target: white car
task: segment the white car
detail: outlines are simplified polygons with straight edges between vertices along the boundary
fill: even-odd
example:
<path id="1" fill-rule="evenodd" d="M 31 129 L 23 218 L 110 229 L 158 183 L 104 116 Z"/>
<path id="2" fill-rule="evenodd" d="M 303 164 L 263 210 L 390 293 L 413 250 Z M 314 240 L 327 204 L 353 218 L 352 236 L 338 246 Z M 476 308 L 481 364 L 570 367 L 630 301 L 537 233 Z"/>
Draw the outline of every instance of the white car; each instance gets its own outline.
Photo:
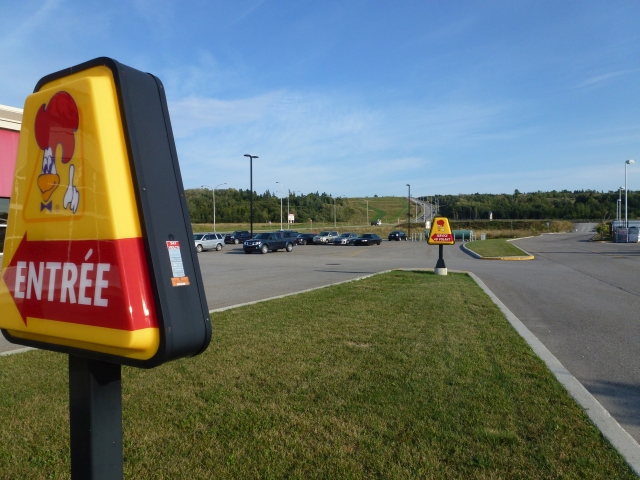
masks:
<path id="1" fill-rule="evenodd" d="M 203 233 L 194 233 L 194 240 L 197 252 L 199 253 L 205 250 L 215 249 L 215 250 L 219 251 L 223 248 L 224 244 L 224 237 L 221 233 L 208 232 Z"/>
<path id="2" fill-rule="evenodd" d="M 355 233 L 350 233 L 346 232 L 342 234 L 339 237 L 335 238 L 333 243 L 336 245 L 352 245 L 358 237 L 359 236 Z"/>
<path id="3" fill-rule="evenodd" d="M 314 244 L 325 244 L 332 243 L 337 236 L 340 234 L 336 231 L 322 231 L 312 239 Z"/>

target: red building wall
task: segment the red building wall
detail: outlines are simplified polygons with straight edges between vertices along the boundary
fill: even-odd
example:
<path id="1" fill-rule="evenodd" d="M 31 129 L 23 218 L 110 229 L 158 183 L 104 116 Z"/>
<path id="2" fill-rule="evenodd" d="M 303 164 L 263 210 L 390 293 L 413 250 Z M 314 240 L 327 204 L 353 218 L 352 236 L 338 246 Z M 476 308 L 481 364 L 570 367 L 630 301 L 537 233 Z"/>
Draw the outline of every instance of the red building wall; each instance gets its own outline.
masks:
<path id="1" fill-rule="evenodd" d="M 0 198 L 4 197 L 7 198 L 11 196 L 11 193 L 18 147 L 19 132 L 10 130 L 0 129 Z"/>

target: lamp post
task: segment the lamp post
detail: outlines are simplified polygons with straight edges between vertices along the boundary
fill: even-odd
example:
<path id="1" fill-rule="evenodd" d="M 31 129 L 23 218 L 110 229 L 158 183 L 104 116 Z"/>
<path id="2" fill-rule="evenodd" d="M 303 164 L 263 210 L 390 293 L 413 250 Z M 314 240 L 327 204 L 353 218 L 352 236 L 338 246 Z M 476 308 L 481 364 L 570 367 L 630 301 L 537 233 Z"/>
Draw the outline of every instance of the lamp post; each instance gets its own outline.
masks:
<path id="1" fill-rule="evenodd" d="M 250 227 L 251 237 L 253 237 L 253 197 L 252 176 L 252 160 L 255 158 L 260 158 L 257 156 L 247 154 L 243 155 L 250 158 Z"/>
<path id="2" fill-rule="evenodd" d="M 625 187 L 624 185 L 625 190 L 625 228 L 628 228 L 628 204 L 627 200 L 628 196 L 627 181 L 627 165 L 631 165 L 634 164 L 634 160 L 630 159 L 625 161 Z"/>
<path id="3" fill-rule="evenodd" d="M 336 200 L 339 198 L 346 198 L 345 195 L 338 195 L 338 196 L 333 198 L 333 228 L 338 228 L 336 225 Z"/>
<path id="4" fill-rule="evenodd" d="M 337 228 L 337 215 L 336 204 L 337 198 L 341 198 L 339 197 L 334 197 L 334 229 Z"/>
<path id="5" fill-rule="evenodd" d="M 216 232 L 216 213 L 215 194 L 215 189 L 220 186 L 225 185 L 226 185 L 226 181 L 225 183 L 222 183 L 215 186 L 213 190 L 213 199 L 214 217 L 214 232 Z"/>
<path id="6" fill-rule="evenodd" d="M 368 200 L 364 200 L 366 201 L 366 209 L 367 207 L 366 216 L 366 225 L 369 225 L 368 207 Z"/>
<path id="7" fill-rule="evenodd" d="M 215 189 L 220 186 L 225 185 L 227 184 L 225 183 L 227 182 L 216 185 L 212 190 L 213 202 L 213 220 L 214 232 L 216 232 L 216 212 L 215 193 Z M 212 188 L 206 185 L 202 185 L 202 188 Z"/>
<path id="8" fill-rule="evenodd" d="M 620 187 L 619 190 L 619 198 L 617 202 L 617 221 L 620 222 L 621 220 L 621 192 L 624 188 L 625 187 Z"/>
<path id="9" fill-rule="evenodd" d="M 215 196 L 214 191 L 210 186 L 206 185 L 201 185 L 201 188 L 211 189 L 213 194 L 213 198 L 214 224 L 215 226 Z M 215 228 L 214 226 L 214 230 L 215 232 Z"/>
<path id="10" fill-rule="evenodd" d="M 337 228 L 336 218 L 336 201 L 337 197 L 333 197 L 334 203 L 334 229 Z"/>
<path id="11" fill-rule="evenodd" d="M 280 218 L 280 230 L 284 230 L 282 228 L 282 183 L 277 181 L 275 182 L 280 185 L 280 201 L 281 205 Z"/>
<path id="12" fill-rule="evenodd" d="M 336 218 L 337 218 L 336 211 L 336 202 L 337 198 L 342 198 L 346 196 L 339 196 L 337 197 L 333 197 L 334 203 L 334 229 L 338 228 L 337 227 Z"/>
<path id="13" fill-rule="evenodd" d="M 411 229 L 411 225 L 410 218 L 411 220 L 410 209 L 410 197 L 411 199 L 410 190 L 410 184 L 406 184 L 406 185 L 408 188 L 408 238 L 412 237 L 411 236 L 410 227 Z"/>

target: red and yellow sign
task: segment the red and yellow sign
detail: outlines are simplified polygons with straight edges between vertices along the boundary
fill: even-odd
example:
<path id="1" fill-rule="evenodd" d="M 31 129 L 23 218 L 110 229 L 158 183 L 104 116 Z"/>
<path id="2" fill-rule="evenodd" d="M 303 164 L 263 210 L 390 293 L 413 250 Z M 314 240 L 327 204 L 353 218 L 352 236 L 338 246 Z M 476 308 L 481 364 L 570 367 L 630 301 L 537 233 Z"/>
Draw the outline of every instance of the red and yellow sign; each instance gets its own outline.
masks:
<path id="1" fill-rule="evenodd" d="M 451 230 L 448 219 L 445 217 L 434 217 L 428 239 L 428 244 L 433 245 L 452 245 L 455 243 L 454 236 Z"/>
<path id="2" fill-rule="evenodd" d="M 0 327 L 14 337 L 142 360 L 150 359 L 158 351 L 159 339 L 158 325 L 132 177 L 116 88 L 111 70 L 105 66 L 93 67 L 46 83 L 26 100 L 20 137 L 0 281 Z"/>

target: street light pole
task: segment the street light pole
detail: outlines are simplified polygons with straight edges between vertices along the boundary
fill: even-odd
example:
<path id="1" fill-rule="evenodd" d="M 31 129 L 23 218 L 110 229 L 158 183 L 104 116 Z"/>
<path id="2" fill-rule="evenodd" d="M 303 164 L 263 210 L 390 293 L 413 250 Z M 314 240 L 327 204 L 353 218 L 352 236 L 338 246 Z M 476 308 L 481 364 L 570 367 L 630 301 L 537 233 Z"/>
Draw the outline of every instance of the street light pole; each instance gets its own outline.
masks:
<path id="1" fill-rule="evenodd" d="M 410 227 L 411 229 L 411 223 L 410 218 L 411 220 L 410 209 L 410 197 L 411 199 L 410 190 L 410 184 L 406 184 L 406 185 L 408 188 L 408 238 L 412 237 L 411 236 Z"/>
<path id="2" fill-rule="evenodd" d="M 334 203 L 334 229 L 337 228 L 336 225 L 336 199 L 337 198 L 333 197 Z"/>
<path id="3" fill-rule="evenodd" d="M 280 230 L 283 230 L 282 225 L 282 183 L 277 181 L 275 182 L 280 185 L 280 201 L 281 205 L 280 218 Z"/>
<path id="4" fill-rule="evenodd" d="M 243 155 L 250 158 L 250 229 L 252 239 L 253 237 L 253 197 L 252 176 L 252 160 L 255 158 L 259 158 L 258 156 L 250 155 L 248 154 Z"/>
<path id="5" fill-rule="evenodd" d="M 368 200 L 366 200 L 367 209 L 366 216 L 366 224 L 369 225 L 368 207 Z"/>
<path id="6" fill-rule="evenodd" d="M 214 224 L 214 233 L 215 231 L 215 191 L 216 190 L 212 189 L 213 198 Z M 207 185 L 202 185 L 201 188 L 204 188 L 211 189 L 211 187 Z"/>
<path id="7" fill-rule="evenodd" d="M 628 228 L 628 205 L 627 200 L 628 196 L 627 181 L 627 165 L 631 165 L 634 164 L 634 160 L 630 159 L 631 160 L 626 160 L 625 165 L 625 228 Z"/>
<path id="8" fill-rule="evenodd" d="M 220 186 L 225 185 L 226 185 L 226 182 L 215 186 L 213 190 L 213 199 L 214 217 L 214 232 L 216 232 L 216 212 L 215 193 L 215 189 Z"/>
<path id="9" fill-rule="evenodd" d="M 617 212 L 616 210 L 617 216 L 617 221 L 620 222 L 621 220 L 621 191 L 625 188 L 623 187 L 619 187 L 619 198 L 617 202 Z"/>

